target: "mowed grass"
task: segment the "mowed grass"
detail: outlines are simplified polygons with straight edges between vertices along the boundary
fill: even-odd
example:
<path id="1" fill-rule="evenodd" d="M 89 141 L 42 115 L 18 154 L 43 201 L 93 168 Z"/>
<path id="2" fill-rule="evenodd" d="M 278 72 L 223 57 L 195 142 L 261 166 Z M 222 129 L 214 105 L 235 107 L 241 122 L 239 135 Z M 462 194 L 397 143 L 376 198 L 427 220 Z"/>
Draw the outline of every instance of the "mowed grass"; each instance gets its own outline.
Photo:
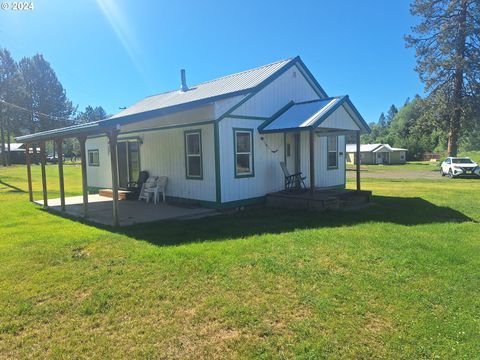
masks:
<path id="1" fill-rule="evenodd" d="M 375 193 L 372 205 L 360 211 L 317 213 L 259 209 L 191 221 L 159 223 L 114 230 L 84 224 L 51 214 L 28 202 L 24 167 L 16 166 L 0 171 L 0 358 L 265 358 L 342 358 L 469 359 L 478 358 L 480 349 L 480 181 L 463 179 L 449 181 L 424 179 L 365 179 L 361 185 Z M 65 168 L 67 193 L 71 195 L 80 193 L 80 167 Z M 58 196 L 56 166 L 48 166 L 50 197 Z M 33 166 L 36 198 L 41 199 L 39 167 Z"/>

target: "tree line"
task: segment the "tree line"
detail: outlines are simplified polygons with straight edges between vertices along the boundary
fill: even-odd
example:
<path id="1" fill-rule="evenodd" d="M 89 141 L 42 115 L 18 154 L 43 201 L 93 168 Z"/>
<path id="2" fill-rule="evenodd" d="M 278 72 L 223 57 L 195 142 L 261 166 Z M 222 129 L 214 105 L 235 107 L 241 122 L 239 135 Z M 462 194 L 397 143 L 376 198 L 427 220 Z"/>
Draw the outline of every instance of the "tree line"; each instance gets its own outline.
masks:
<path id="1" fill-rule="evenodd" d="M 107 117 L 105 110 L 100 106 L 87 106 L 83 111 L 79 110 L 67 96 L 66 91 L 50 64 L 40 53 L 30 57 L 25 57 L 16 62 L 6 48 L 0 48 L 0 143 L 3 150 L 2 163 L 5 166 L 9 165 L 10 151 L 10 145 L 15 137 L 26 134 L 103 119 Z M 66 143 L 66 152 L 78 153 L 78 142 L 70 138 Z M 48 151 L 55 155 L 55 151 L 51 146 Z"/>

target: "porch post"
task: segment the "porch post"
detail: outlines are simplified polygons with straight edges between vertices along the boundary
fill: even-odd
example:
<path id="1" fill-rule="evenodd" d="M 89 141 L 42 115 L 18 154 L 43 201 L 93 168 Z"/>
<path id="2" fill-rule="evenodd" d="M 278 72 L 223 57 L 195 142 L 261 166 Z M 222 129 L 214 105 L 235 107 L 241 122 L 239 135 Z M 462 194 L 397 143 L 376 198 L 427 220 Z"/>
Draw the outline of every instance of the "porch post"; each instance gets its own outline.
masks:
<path id="1" fill-rule="evenodd" d="M 113 226 L 119 226 L 118 201 L 118 184 L 117 153 L 117 148 L 116 150 L 118 131 L 116 130 L 112 130 L 108 133 L 110 153 L 111 162 L 112 184 L 113 208 Z"/>
<path id="2" fill-rule="evenodd" d="M 58 161 L 59 183 L 60 192 L 61 210 L 61 211 L 65 211 L 65 200 L 64 183 L 63 162 L 63 139 L 60 138 L 55 140 L 56 145 L 57 149 Z"/>
<path id="3" fill-rule="evenodd" d="M 46 163 L 45 142 L 46 141 L 41 141 L 39 145 L 40 147 L 41 167 L 42 186 L 43 194 L 43 206 L 44 208 L 48 207 L 47 187 L 46 176 L 46 167 L 45 169 Z"/>
<path id="4" fill-rule="evenodd" d="M 77 138 L 80 144 L 81 161 L 82 179 L 82 191 L 83 199 L 84 213 L 84 217 L 88 217 L 88 195 L 87 172 L 87 164 L 85 144 L 86 140 L 87 137 L 84 135 Z"/>
<path id="5" fill-rule="evenodd" d="M 314 145 L 315 133 L 313 129 L 311 129 L 309 135 L 310 155 L 310 190 L 311 196 L 313 196 L 315 191 L 315 172 Z"/>
<path id="6" fill-rule="evenodd" d="M 356 131 L 356 156 L 355 154 L 356 162 L 356 190 L 359 191 L 361 190 L 360 179 L 360 161 L 361 163 L 360 154 L 360 131 Z"/>
<path id="7" fill-rule="evenodd" d="M 32 202 L 33 202 L 32 180 L 31 175 L 31 167 L 30 148 L 30 144 L 26 143 L 25 146 L 25 152 L 27 171 L 27 177 L 29 196 L 29 201 Z"/>

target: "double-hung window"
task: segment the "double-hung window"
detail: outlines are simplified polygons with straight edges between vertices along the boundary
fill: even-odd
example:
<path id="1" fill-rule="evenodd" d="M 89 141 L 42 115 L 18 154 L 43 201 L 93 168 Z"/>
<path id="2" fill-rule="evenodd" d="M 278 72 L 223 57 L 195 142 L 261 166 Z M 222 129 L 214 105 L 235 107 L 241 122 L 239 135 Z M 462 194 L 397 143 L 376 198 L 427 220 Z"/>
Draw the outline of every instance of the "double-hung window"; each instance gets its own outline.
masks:
<path id="1" fill-rule="evenodd" d="M 91 166 L 99 166 L 99 150 L 97 149 L 93 149 L 95 150 L 88 150 L 88 165 Z"/>
<path id="2" fill-rule="evenodd" d="M 336 136 L 328 136 L 327 139 L 327 151 L 328 155 L 327 162 L 328 169 L 334 169 L 338 168 L 338 137 Z"/>
<path id="3" fill-rule="evenodd" d="M 184 135 L 185 135 L 185 150 L 186 176 L 189 179 L 203 179 L 202 155 L 201 132 L 199 129 L 194 131 L 186 131 Z"/>
<path id="4" fill-rule="evenodd" d="M 235 173 L 235 177 L 250 177 L 254 176 L 253 151 L 253 129 L 234 129 L 234 151 Z"/>

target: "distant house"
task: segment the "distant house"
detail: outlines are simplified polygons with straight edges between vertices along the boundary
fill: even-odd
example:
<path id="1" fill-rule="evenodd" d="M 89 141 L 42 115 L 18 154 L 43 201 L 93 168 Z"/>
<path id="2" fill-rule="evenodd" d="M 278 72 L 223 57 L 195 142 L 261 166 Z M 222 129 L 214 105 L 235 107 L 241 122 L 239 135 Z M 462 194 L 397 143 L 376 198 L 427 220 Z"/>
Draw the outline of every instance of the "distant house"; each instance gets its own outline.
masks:
<path id="1" fill-rule="evenodd" d="M 404 164 L 406 161 L 406 155 L 407 149 L 399 148 L 394 148 L 387 144 L 361 144 L 360 150 L 361 164 Z M 347 163 L 354 164 L 355 162 L 355 158 L 356 144 L 347 144 L 346 147 L 347 159 Z"/>
<path id="2" fill-rule="evenodd" d="M 25 164 L 25 147 L 23 143 L 11 143 L 10 146 L 10 163 L 13 164 Z M 6 145 L 5 143 L 5 148 L 3 152 L 0 143 L 0 163 L 3 163 L 3 156 L 7 156 L 8 147 L 7 143 Z"/>

